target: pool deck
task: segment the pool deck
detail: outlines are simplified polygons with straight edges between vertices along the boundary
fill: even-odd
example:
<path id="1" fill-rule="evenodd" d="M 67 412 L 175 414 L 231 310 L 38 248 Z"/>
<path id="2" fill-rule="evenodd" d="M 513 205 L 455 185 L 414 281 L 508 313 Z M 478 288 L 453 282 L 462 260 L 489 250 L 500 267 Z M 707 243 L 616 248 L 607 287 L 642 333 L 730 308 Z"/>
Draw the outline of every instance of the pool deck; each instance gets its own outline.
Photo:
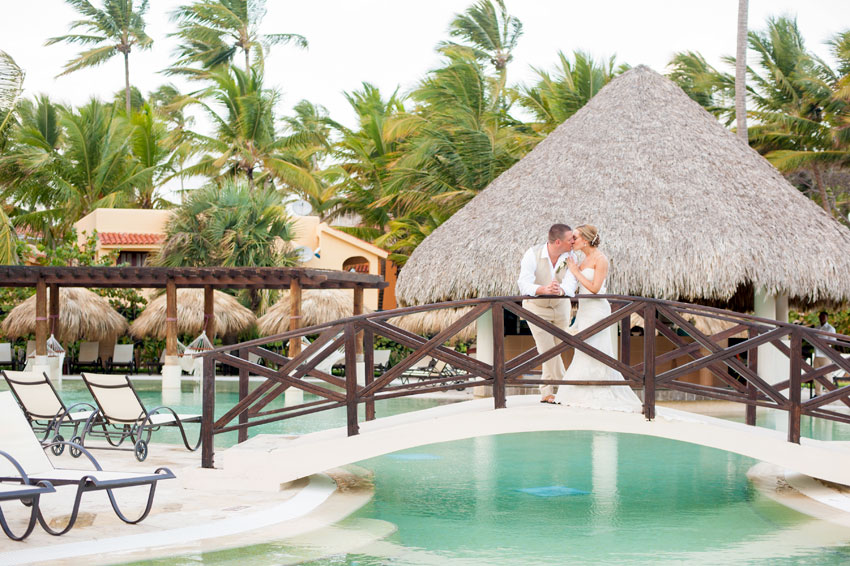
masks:
<path id="1" fill-rule="evenodd" d="M 84 497 L 78 526 L 62 537 L 48 536 L 38 525 L 28 540 L 19 543 L 0 537 L 0 564 L 108 564 L 206 552 L 282 540 L 289 546 L 305 540 L 306 554 L 279 558 L 281 564 L 341 552 L 377 541 L 391 532 L 393 526 L 376 521 L 358 534 L 341 531 L 328 537 L 328 528 L 370 500 L 372 488 L 368 473 L 346 465 L 378 455 L 427 444 L 477 436 L 547 430 L 594 430 L 651 435 L 705 445 L 744 454 L 766 462 L 755 467 L 750 479 L 769 495 L 799 511 L 850 527 L 850 491 L 812 479 L 810 475 L 847 479 L 850 486 L 850 443 L 804 440 L 800 446 L 787 443 L 784 434 L 659 405 L 655 422 L 633 413 L 541 405 L 535 396 L 508 397 L 508 409 L 493 411 L 492 399 L 476 399 L 362 423 L 360 435 L 348 438 L 343 427 L 301 436 L 261 435 L 216 454 L 216 469 L 199 469 L 199 455 L 173 445 L 152 445 L 148 459 L 140 464 L 127 452 L 93 451 L 105 469 L 150 472 L 160 466 L 169 466 L 178 478 L 160 483 L 151 515 L 139 525 L 126 525 L 114 516 L 104 493 L 88 493 Z M 59 523 L 70 508 L 74 488 L 64 487 L 42 500 L 46 515 Z M 131 513 L 140 507 L 147 492 L 141 487 L 115 492 L 119 502 Z M 26 510 L 20 505 L 7 503 L 2 508 L 19 529 Z M 57 467 L 86 467 L 66 454 L 52 458 Z M 335 548 L 316 547 L 310 540 L 334 541 Z"/>

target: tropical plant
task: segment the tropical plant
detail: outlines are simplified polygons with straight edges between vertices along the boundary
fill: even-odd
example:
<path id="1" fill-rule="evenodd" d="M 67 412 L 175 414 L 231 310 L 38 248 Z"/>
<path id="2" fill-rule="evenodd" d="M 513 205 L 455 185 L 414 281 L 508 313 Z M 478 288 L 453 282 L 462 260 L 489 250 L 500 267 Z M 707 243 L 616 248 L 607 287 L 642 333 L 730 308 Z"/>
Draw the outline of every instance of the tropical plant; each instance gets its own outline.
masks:
<path id="1" fill-rule="evenodd" d="M 0 152 L 5 151 L 8 129 L 13 123 L 12 118 L 23 90 L 23 84 L 25 73 L 6 52 L 0 50 Z M 0 264 L 9 265 L 19 263 L 19 256 L 17 252 L 18 242 L 16 231 L 4 207 L 0 207 Z"/>
<path id="2" fill-rule="evenodd" d="M 617 65 L 615 55 L 608 59 L 597 62 L 589 54 L 575 50 L 572 61 L 562 52 L 558 52 L 559 66 L 553 74 L 540 69 L 533 68 L 539 79 L 533 87 L 521 89 L 518 102 L 536 118 L 535 129 L 546 134 L 570 117 L 582 107 L 616 76 L 629 68 L 626 64 Z"/>
<path id="3" fill-rule="evenodd" d="M 287 266 L 295 264 L 295 258 L 286 245 L 294 238 L 293 227 L 277 192 L 272 189 L 251 187 L 245 180 L 237 181 L 227 179 L 220 185 L 212 184 L 192 192 L 184 204 L 175 208 L 173 216 L 166 226 L 166 241 L 152 261 L 154 265 L 171 266 Z"/>
<path id="4" fill-rule="evenodd" d="M 464 43 L 442 42 L 438 48 L 448 55 L 455 53 L 464 56 L 471 56 L 480 61 L 488 61 L 496 72 L 496 81 L 493 89 L 494 101 L 500 103 L 507 79 L 507 66 L 513 57 L 512 53 L 522 34 L 522 23 L 516 17 L 509 15 L 503 0 L 479 0 L 464 12 L 456 15 L 450 25 L 449 32 L 450 36 L 461 39 Z"/>
<path id="5" fill-rule="evenodd" d="M 174 170 L 172 162 L 174 158 L 169 139 L 167 124 L 157 116 L 153 107 L 146 102 L 138 112 L 133 112 L 130 122 L 132 127 L 131 134 L 131 151 L 136 160 L 138 169 L 145 172 L 137 179 L 132 188 L 133 193 L 132 202 L 135 207 L 147 209 L 165 207 L 170 204 L 156 193 L 159 188 Z"/>
<path id="6" fill-rule="evenodd" d="M 688 94 L 693 99 L 729 127 L 735 119 L 735 76 L 720 71 L 709 64 L 700 53 L 689 51 L 676 53 L 668 65 L 669 72 L 667 76 Z"/>
<path id="7" fill-rule="evenodd" d="M 298 260 L 289 243 L 294 239 L 293 224 L 287 215 L 280 196 L 273 188 L 253 187 L 244 180 L 227 179 L 220 185 L 210 185 L 192 192 L 184 203 L 176 208 L 173 216 L 166 226 L 166 241 L 151 263 L 155 265 L 175 266 L 295 266 Z M 253 311 L 261 310 L 273 302 L 273 296 L 253 290 L 248 290 L 248 301 Z"/>
<path id="8" fill-rule="evenodd" d="M 144 16 L 148 8 L 148 0 L 140 0 L 138 8 L 134 10 L 134 0 L 103 0 L 103 9 L 95 8 L 89 0 L 65 0 L 85 18 L 71 23 L 71 30 L 83 28 L 86 33 L 76 33 L 50 38 L 45 45 L 50 45 L 62 42 L 87 46 L 96 46 L 80 53 L 66 64 L 60 76 L 85 68 L 101 65 L 119 53 L 123 54 L 125 78 L 125 110 L 128 117 L 131 112 L 131 102 L 129 56 L 133 48 L 150 49 L 153 41 L 145 32 Z"/>
<path id="9" fill-rule="evenodd" d="M 177 60 L 169 72 L 201 76 L 207 71 L 223 64 L 230 64 L 240 50 L 244 56 L 244 71 L 250 71 L 252 51 L 257 61 L 262 62 L 268 49 L 273 45 L 292 44 L 303 49 L 309 45 L 305 37 L 297 34 L 260 34 L 259 29 L 266 12 L 266 0 L 199 0 L 190 4 L 181 6 L 172 13 L 172 20 L 177 22 L 178 31 L 170 35 L 177 38 L 179 43 L 175 53 Z"/>
<path id="10" fill-rule="evenodd" d="M 76 110 L 68 109 L 53 103 L 44 95 L 33 101 L 25 101 L 19 106 L 20 125 L 13 133 L 9 148 L 0 158 L 0 185 L 3 196 L 15 203 L 21 209 L 14 219 L 17 226 L 25 226 L 42 235 L 48 243 L 67 240 L 73 223 L 95 208 L 127 206 L 133 199 L 133 189 L 152 173 L 152 168 L 139 165 L 131 155 L 132 127 L 114 107 L 94 100 Z"/>
<path id="11" fill-rule="evenodd" d="M 755 86 L 751 95 L 755 108 L 753 115 L 760 122 L 750 129 L 750 139 L 754 147 L 783 172 L 790 172 L 804 168 L 811 171 L 822 207 L 829 213 L 833 208 L 822 175 L 824 168 L 833 164 L 849 164 L 848 135 L 844 127 L 849 116 L 847 101 L 834 95 L 842 79 L 823 61 L 806 49 L 804 41 L 794 18 L 769 18 L 765 31 L 750 32 L 750 49 L 757 54 L 762 73 L 751 68 L 750 79 Z"/>

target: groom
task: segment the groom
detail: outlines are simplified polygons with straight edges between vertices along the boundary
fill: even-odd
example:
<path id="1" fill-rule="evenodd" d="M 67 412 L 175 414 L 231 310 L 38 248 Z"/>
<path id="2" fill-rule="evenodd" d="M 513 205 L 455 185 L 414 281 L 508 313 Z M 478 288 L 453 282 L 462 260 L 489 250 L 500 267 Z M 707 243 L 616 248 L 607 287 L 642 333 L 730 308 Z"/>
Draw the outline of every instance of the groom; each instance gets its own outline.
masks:
<path id="1" fill-rule="evenodd" d="M 518 284 L 521 295 L 536 296 L 573 296 L 578 284 L 575 277 L 566 266 L 566 258 L 573 257 L 572 248 L 574 239 L 571 228 L 564 224 L 553 224 L 549 230 L 547 243 L 533 246 L 526 251 L 521 261 L 521 269 Z M 571 315 L 571 301 L 567 299 L 536 299 L 522 301 L 523 308 L 564 330 L 569 326 Z M 561 342 L 546 331 L 532 324 L 529 324 L 538 352 L 542 354 Z M 543 363 L 542 379 L 548 381 L 561 379 L 565 372 L 562 359 L 559 355 Z M 555 388 L 551 385 L 545 384 L 540 386 L 541 402 L 555 403 Z"/>

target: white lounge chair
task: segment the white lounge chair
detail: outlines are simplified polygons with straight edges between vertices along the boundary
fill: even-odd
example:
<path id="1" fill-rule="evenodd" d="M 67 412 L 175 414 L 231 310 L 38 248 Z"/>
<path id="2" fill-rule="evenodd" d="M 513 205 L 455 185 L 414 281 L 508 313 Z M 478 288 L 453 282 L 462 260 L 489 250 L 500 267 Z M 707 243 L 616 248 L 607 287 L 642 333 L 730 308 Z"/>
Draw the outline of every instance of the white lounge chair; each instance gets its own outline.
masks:
<path id="1" fill-rule="evenodd" d="M 85 439 L 90 436 L 104 438 L 116 449 L 127 439 L 135 442 L 133 450 L 138 461 L 144 461 L 148 452 L 148 444 L 153 432 L 164 426 L 177 427 L 180 431 L 184 445 L 188 450 L 193 451 L 200 445 L 200 433 L 196 444 L 192 446 L 189 442 L 183 425 L 187 423 L 201 423 L 201 415 L 191 414 L 178 414 L 169 407 L 161 406 L 148 410 L 143 404 L 127 375 L 121 374 L 97 374 L 83 373 L 82 378 L 99 409 L 100 419 L 81 433 L 81 444 L 85 444 Z"/>
<path id="2" fill-rule="evenodd" d="M 18 462 L 9 454 L 0 449 L 0 457 L 5 458 L 11 466 L 17 469 L 22 479 L 18 485 L 4 484 L 0 483 L 0 502 L 17 500 L 31 508 L 28 522 L 22 535 L 16 535 L 11 529 L 1 509 L 0 510 L 0 527 L 9 538 L 18 541 L 23 540 L 30 535 L 36 523 L 39 509 L 39 499 L 42 494 L 55 492 L 55 488 L 48 482 L 40 482 L 32 484 Z"/>
<path id="3" fill-rule="evenodd" d="M 125 367 L 133 373 L 137 373 L 137 366 L 135 358 L 135 349 L 133 344 L 115 344 L 113 354 L 107 361 L 107 370 L 111 371 L 117 367 Z"/>
<path id="4" fill-rule="evenodd" d="M 175 478 L 174 474 L 167 468 L 159 468 L 152 474 L 104 471 L 90 453 L 81 446 L 63 442 L 81 451 L 96 469 L 92 470 L 62 469 L 55 468 L 45 453 L 44 449 L 33 433 L 10 392 L 1 392 L 0 397 L 0 443 L 15 462 L 0 458 L 0 482 L 49 482 L 52 486 L 77 485 L 77 492 L 67 525 L 57 530 L 52 528 L 39 510 L 36 511 L 38 523 L 51 535 L 62 535 L 73 527 L 77 518 L 83 494 L 90 491 L 106 491 L 113 509 L 122 521 L 132 524 L 140 522 L 149 514 L 153 501 L 156 485 L 159 480 Z M 111 490 L 131 486 L 150 486 L 146 507 L 137 519 L 129 519 L 120 511 Z"/>
<path id="5" fill-rule="evenodd" d="M 83 368 L 102 368 L 102 361 L 99 355 L 99 342 L 87 341 L 80 344 L 79 352 L 75 360 L 72 361 L 72 367 L 74 371 L 78 371 Z"/>
<path id="6" fill-rule="evenodd" d="M 8 342 L 3 342 L 5 343 L 0 343 L 0 366 L 7 366 L 13 370 L 17 369 L 17 361 L 13 353 L 12 344 Z"/>
<path id="7" fill-rule="evenodd" d="M 83 429 L 97 418 L 97 409 L 89 403 L 81 402 L 66 406 L 46 374 L 42 372 L 30 372 L 5 370 L 1 372 L 11 391 L 17 399 L 34 432 L 41 435 L 41 443 L 64 441 L 61 431 L 63 427 L 72 429 L 70 436 L 72 442 L 79 442 L 79 435 L 81 424 Z M 57 444 L 53 449 L 56 455 L 62 454 L 65 445 Z M 79 456 L 80 452 L 72 451 L 72 455 Z"/>

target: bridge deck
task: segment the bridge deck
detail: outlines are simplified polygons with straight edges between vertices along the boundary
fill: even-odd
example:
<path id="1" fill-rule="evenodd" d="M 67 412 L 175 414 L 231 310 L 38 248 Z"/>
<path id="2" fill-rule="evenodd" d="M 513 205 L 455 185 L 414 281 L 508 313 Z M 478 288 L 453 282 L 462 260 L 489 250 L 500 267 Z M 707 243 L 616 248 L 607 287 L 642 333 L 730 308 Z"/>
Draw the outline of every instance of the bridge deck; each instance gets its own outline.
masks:
<path id="1" fill-rule="evenodd" d="M 522 432 L 584 430 L 640 434 L 692 443 L 737 453 L 807 475 L 850 486 L 850 443 L 802 439 L 800 444 L 787 442 L 786 433 L 659 406 L 655 421 L 647 421 L 642 414 L 539 404 L 537 396 L 512 396 L 507 398 L 507 409 L 494 410 L 492 398 L 478 399 L 379 419 L 361 424 L 360 435 L 348 437 L 345 427 L 295 437 L 279 435 L 258 435 L 248 441 L 219 453 L 216 458 L 217 477 L 237 477 L 254 482 L 258 488 L 265 482 L 267 489 L 274 489 L 280 484 L 336 467 L 397 451 L 425 445 L 473 437 Z"/>

